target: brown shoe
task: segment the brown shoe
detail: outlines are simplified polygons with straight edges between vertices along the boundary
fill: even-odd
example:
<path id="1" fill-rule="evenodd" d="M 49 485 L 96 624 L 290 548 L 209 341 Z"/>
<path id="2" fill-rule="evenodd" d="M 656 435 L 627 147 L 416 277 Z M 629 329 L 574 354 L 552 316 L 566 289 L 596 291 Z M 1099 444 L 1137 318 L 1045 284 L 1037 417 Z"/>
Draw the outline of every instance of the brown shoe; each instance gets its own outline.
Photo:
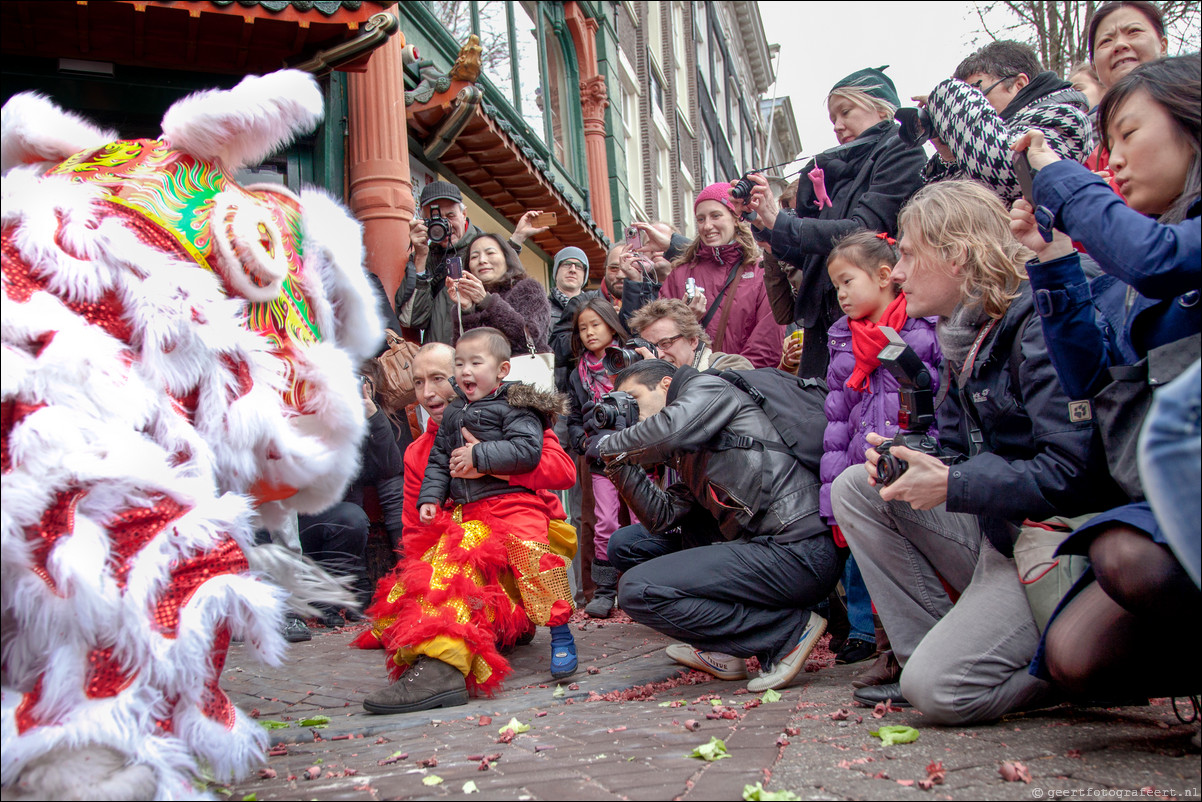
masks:
<path id="1" fill-rule="evenodd" d="M 880 653 L 872 665 L 851 682 L 851 686 L 856 689 L 873 686 L 884 685 L 898 682 L 901 675 L 901 668 L 895 657 L 893 652 L 891 650 Z"/>
<path id="2" fill-rule="evenodd" d="M 455 667 L 442 661 L 422 656 L 394 683 L 367 696 L 363 703 L 364 709 L 373 714 L 395 714 L 462 705 L 469 701 L 464 675 Z"/>

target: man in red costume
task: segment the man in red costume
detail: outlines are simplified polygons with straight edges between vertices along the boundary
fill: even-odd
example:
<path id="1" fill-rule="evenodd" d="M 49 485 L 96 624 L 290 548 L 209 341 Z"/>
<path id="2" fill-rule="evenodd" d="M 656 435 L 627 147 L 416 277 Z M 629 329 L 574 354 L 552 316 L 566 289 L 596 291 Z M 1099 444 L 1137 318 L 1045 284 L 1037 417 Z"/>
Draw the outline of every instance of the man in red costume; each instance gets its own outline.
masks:
<path id="1" fill-rule="evenodd" d="M 507 544 L 482 522 L 457 520 L 450 529 L 421 526 L 415 502 L 443 414 L 453 397 L 454 348 L 432 342 L 418 351 L 412 366 L 418 401 L 431 417 L 426 430 L 405 452 L 405 559 L 378 585 L 375 604 L 367 611 L 374 625 L 354 643 L 361 648 L 385 648 L 389 653 L 389 670 L 396 682 L 367 696 L 363 706 L 372 713 L 400 713 L 466 704 L 470 688 L 489 695 L 511 670 L 499 650 L 532 633 L 533 624 L 517 598 L 532 606 L 525 585 L 520 589 L 515 583 Z M 544 432 L 542 461 L 532 473 L 510 477 L 509 482 L 537 490 L 551 520 L 549 531 L 550 559 L 564 563 L 575 554 L 575 535 L 557 498 L 549 490 L 567 489 L 575 482 L 575 466 L 549 428 Z M 566 569 L 559 565 L 542 576 L 563 584 L 558 598 L 570 601 Z M 471 468 L 452 474 L 458 478 L 475 478 L 480 475 Z"/>

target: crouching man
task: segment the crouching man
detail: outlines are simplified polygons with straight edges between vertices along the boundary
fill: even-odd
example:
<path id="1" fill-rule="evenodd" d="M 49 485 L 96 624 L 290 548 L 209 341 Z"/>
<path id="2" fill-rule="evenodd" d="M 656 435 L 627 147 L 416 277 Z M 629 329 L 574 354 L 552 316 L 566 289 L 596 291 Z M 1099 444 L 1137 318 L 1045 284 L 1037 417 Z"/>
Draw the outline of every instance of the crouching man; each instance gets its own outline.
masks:
<path id="1" fill-rule="evenodd" d="M 839 561 L 829 531 L 818 515 L 819 479 L 788 452 L 765 412 L 747 395 L 723 379 L 661 360 L 644 360 L 614 375 L 615 390 L 630 394 L 616 427 L 630 420 L 632 425 L 595 440 L 588 455 L 605 463 L 611 478 L 642 524 L 618 530 L 609 543 L 610 561 L 624 573 L 619 589 L 619 606 L 636 621 L 685 642 L 668 647 L 667 654 L 678 662 L 729 681 L 747 677 L 744 659 L 756 655 L 764 670 L 747 685 L 754 692 L 787 686 L 796 676 L 827 626 L 825 619 L 810 610 L 831 592 L 839 576 Z M 662 464 L 674 470 L 679 480 L 664 490 L 649 479 L 645 470 Z"/>

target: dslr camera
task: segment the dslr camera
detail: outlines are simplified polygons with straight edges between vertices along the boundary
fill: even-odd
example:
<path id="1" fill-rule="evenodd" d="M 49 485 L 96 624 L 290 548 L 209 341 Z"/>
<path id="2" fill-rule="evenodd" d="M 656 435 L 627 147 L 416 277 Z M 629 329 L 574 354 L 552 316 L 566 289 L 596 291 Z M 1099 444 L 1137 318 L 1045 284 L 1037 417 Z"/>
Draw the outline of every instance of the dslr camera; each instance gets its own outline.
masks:
<path id="1" fill-rule="evenodd" d="M 432 207 L 432 212 L 430 216 L 424 219 L 427 229 L 427 236 L 430 243 L 441 245 L 449 239 L 451 229 L 448 220 L 442 216 L 439 205 L 435 204 Z"/>
<path id="2" fill-rule="evenodd" d="M 645 348 L 654 355 L 658 355 L 656 347 L 651 343 L 638 337 L 629 339 L 624 345 L 611 345 L 607 347 L 603 360 L 603 366 L 608 375 L 612 375 L 645 358 L 634 349 L 640 347 Z"/>
<path id="3" fill-rule="evenodd" d="M 609 430 L 625 428 L 639 421 L 639 409 L 636 399 L 627 392 L 619 391 L 613 391 L 603 395 L 593 408 L 593 423 L 598 430 Z"/>
<path id="4" fill-rule="evenodd" d="M 888 344 L 878 353 L 878 359 L 899 381 L 899 430 L 892 440 L 875 447 L 881 456 L 877 464 L 877 475 L 882 485 L 888 486 L 897 480 L 909 467 L 906 461 L 891 454 L 891 447 L 901 446 L 934 456 L 945 462 L 950 462 L 942 454 L 937 441 L 927 433 L 935 421 L 932 379 L 929 371 L 915 352 L 892 328 L 882 326 L 878 329 L 887 336 Z"/>

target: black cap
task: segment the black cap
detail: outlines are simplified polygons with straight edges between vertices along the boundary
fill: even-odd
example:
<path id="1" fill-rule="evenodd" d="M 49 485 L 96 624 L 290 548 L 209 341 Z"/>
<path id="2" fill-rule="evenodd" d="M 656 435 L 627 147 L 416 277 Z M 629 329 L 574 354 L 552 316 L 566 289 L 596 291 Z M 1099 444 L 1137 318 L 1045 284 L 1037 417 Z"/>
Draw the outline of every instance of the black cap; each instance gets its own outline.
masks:
<path id="1" fill-rule="evenodd" d="M 462 203 L 462 196 L 458 187 L 448 181 L 433 181 L 422 189 L 419 206 L 423 208 L 428 204 L 441 200 L 450 200 L 456 203 Z"/>

